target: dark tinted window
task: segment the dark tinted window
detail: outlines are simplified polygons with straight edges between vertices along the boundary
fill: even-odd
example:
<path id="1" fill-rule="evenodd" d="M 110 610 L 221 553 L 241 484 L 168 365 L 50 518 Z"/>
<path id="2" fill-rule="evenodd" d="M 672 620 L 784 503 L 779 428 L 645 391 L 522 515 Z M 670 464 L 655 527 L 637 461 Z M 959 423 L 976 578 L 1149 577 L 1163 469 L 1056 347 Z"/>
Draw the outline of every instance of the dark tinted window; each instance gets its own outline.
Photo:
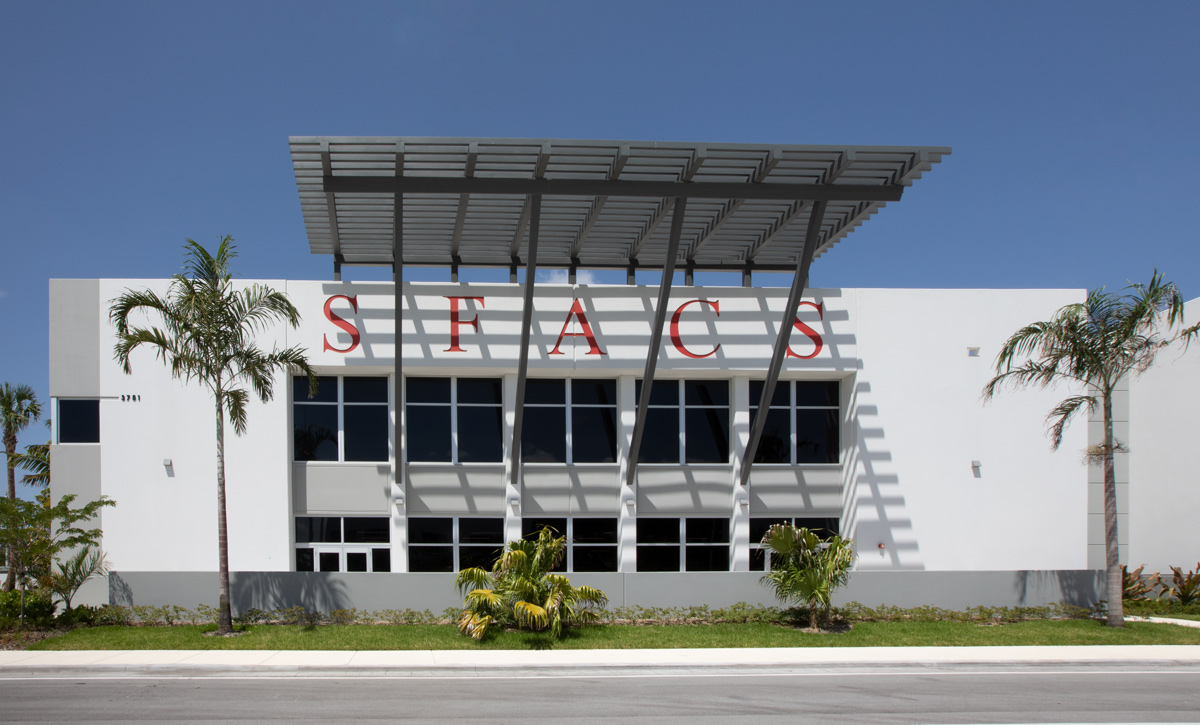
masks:
<path id="1" fill-rule="evenodd" d="M 459 546 L 459 570 L 474 567 L 491 570 L 502 550 L 499 546 Z"/>
<path id="2" fill-rule="evenodd" d="M 649 408 L 646 412 L 646 420 L 638 460 L 643 463 L 679 463 L 679 414 L 677 408 Z"/>
<path id="3" fill-rule="evenodd" d="M 293 411 L 294 427 L 294 455 L 296 461 L 336 461 L 338 456 L 337 433 L 337 407 L 328 405 L 306 405 L 296 404 Z"/>
<path id="4" fill-rule="evenodd" d="M 345 428 L 344 453 L 346 461 L 374 461 L 379 462 L 388 460 L 388 407 L 380 405 L 348 405 L 344 407 L 343 417 Z"/>
<path id="5" fill-rule="evenodd" d="M 560 537 L 565 535 L 567 530 L 567 520 L 564 518 L 523 518 L 522 523 L 522 537 L 535 538 L 543 528 L 548 527 L 552 529 L 556 537 Z"/>
<path id="6" fill-rule="evenodd" d="M 565 384 L 563 380 L 545 379 L 527 379 L 526 383 L 525 398 L 526 405 L 535 404 L 554 404 L 565 405 Z"/>
<path id="7" fill-rule="evenodd" d="M 502 382 L 498 379 L 476 378 L 459 378 L 457 382 L 458 386 L 458 395 L 457 399 L 459 404 L 487 404 L 502 405 Z"/>
<path id="8" fill-rule="evenodd" d="M 689 408 L 685 410 L 686 452 L 686 463 L 727 463 L 729 458 L 728 437 L 728 428 L 729 412 L 727 408 Z"/>
<path id="9" fill-rule="evenodd" d="M 674 380 L 657 380 L 651 385 L 650 401 L 649 405 L 677 406 L 679 402 L 678 387 L 678 382 Z M 639 380 L 636 385 L 636 400 L 640 402 L 643 381 Z"/>
<path id="10" fill-rule="evenodd" d="M 449 406 L 406 406 L 406 428 L 407 456 L 409 461 L 424 461 L 447 462 L 452 460 L 451 441 L 451 412 Z"/>
<path id="11" fill-rule="evenodd" d="M 415 544 L 451 543 L 453 539 L 452 528 L 452 518 L 408 518 L 408 528 L 409 542 Z"/>
<path id="12" fill-rule="evenodd" d="M 579 543 L 618 543 L 618 520 L 614 518 L 575 518 L 573 522 L 573 541 Z"/>
<path id="13" fill-rule="evenodd" d="M 579 379 L 571 380 L 572 390 L 572 405 L 616 405 L 616 384 L 614 380 Z"/>
<path id="14" fill-rule="evenodd" d="M 100 431 L 99 400 L 60 400 L 58 404 L 58 418 L 56 422 L 58 433 L 59 443 L 99 443 Z"/>
<path id="15" fill-rule="evenodd" d="M 618 565 L 618 557 L 617 546 L 592 546 L 576 545 L 573 549 L 573 571 L 586 572 L 617 571 Z M 674 551 L 674 548 L 666 547 L 669 551 Z"/>
<path id="16" fill-rule="evenodd" d="M 719 381 L 684 381 L 685 397 L 685 405 L 716 406 L 729 407 L 729 381 L 723 380 Z"/>
<path id="17" fill-rule="evenodd" d="M 796 406 L 823 406 L 836 407 L 840 405 L 838 381 L 796 381 Z"/>
<path id="18" fill-rule="evenodd" d="M 572 449 L 573 461 L 577 463 L 594 462 L 616 462 L 616 409 L 607 407 L 580 407 L 572 406 Z"/>
<path id="19" fill-rule="evenodd" d="M 406 403 L 435 403 L 450 404 L 450 378 L 406 378 Z"/>
<path id="20" fill-rule="evenodd" d="M 387 377 L 371 377 L 349 376 L 343 379 L 343 388 L 344 402 L 351 403 L 388 403 Z"/>
<path id="21" fill-rule="evenodd" d="M 296 543 L 341 543 L 341 520 L 337 517 L 297 517 L 295 522 L 296 528 Z"/>
<path id="22" fill-rule="evenodd" d="M 786 407 L 790 405 L 790 390 L 788 381 L 778 381 L 774 390 L 770 405 Z M 749 386 L 749 404 L 752 408 L 758 406 L 761 400 L 762 392 L 764 385 L 764 381 L 750 381 Z"/>
<path id="23" fill-rule="evenodd" d="M 409 548 L 408 552 L 410 572 L 454 572 L 453 559 L 453 546 L 417 546 Z"/>
<path id="24" fill-rule="evenodd" d="M 494 462 L 503 460 L 503 435 L 502 408 L 498 406 L 458 407 L 458 453 L 460 462 Z M 462 389 L 462 381 L 460 381 L 460 397 Z"/>
<path id="25" fill-rule="evenodd" d="M 680 539 L 679 520 L 675 518 L 638 518 L 637 523 L 637 540 L 638 544 L 655 543 L 679 543 Z"/>
<path id="26" fill-rule="evenodd" d="M 380 548 L 376 548 L 371 550 L 372 564 L 372 571 L 377 572 L 391 572 L 390 549 Z"/>
<path id="27" fill-rule="evenodd" d="M 323 552 L 319 554 L 319 571 L 326 572 L 335 572 L 339 571 L 339 561 L 340 557 L 338 553 L 334 552 Z"/>
<path id="28" fill-rule="evenodd" d="M 526 462 L 566 462 L 566 443 L 565 439 L 566 419 L 566 406 L 557 407 L 525 407 L 521 438 L 522 446 L 522 459 Z"/>
<path id="29" fill-rule="evenodd" d="M 791 432 L 790 413 L 785 404 L 783 409 L 769 408 L 767 415 L 767 419 L 764 425 L 755 459 L 755 463 L 791 463 Z M 757 409 L 751 409 L 751 425 L 757 415 Z"/>
<path id="30" fill-rule="evenodd" d="M 312 398 L 308 398 L 309 387 L 307 377 L 298 376 L 294 378 L 293 400 L 298 403 L 305 402 L 320 402 L 337 403 L 337 378 L 330 376 L 317 376 L 318 390 Z"/>
<path id="31" fill-rule="evenodd" d="M 346 543 L 385 543 L 390 541 L 390 520 L 383 517 L 345 517 L 344 522 L 344 534 Z"/>
<path id="32" fill-rule="evenodd" d="M 312 548 L 298 548 L 296 551 L 296 571 L 301 572 L 310 572 L 314 571 L 314 553 Z"/>
<path id="33" fill-rule="evenodd" d="M 679 548 L 668 546 L 637 546 L 637 568 L 638 572 L 672 571 L 679 571 L 680 567 L 679 554 Z"/>
<path id="34" fill-rule="evenodd" d="M 685 524 L 686 543 L 729 543 L 729 519 L 718 518 L 687 518 Z"/>
<path id="35" fill-rule="evenodd" d="M 727 571 L 729 567 L 729 546 L 686 546 L 685 557 L 687 571 Z"/>
<path id="36" fill-rule="evenodd" d="M 837 463 L 839 458 L 839 411 L 831 409 L 796 409 L 796 443 L 797 463 Z"/>
<path id="37" fill-rule="evenodd" d="M 367 572 L 367 552 L 347 552 L 346 557 L 346 571 L 351 572 Z"/>
<path id="38" fill-rule="evenodd" d="M 503 543 L 504 539 L 503 532 L 503 526 L 504 522 L 502 518 L 459 518 L 459 542 L 463 544 L 476 543 Z"/>
<path id="39" fill-rule="evenodd" d="M 751 545 L 756 545 L 760 543 L 770 527 L 777 524 L 791 523 L 791 520 L 787 518 L 752 518 L 750 522 L 750 541 Z"/>

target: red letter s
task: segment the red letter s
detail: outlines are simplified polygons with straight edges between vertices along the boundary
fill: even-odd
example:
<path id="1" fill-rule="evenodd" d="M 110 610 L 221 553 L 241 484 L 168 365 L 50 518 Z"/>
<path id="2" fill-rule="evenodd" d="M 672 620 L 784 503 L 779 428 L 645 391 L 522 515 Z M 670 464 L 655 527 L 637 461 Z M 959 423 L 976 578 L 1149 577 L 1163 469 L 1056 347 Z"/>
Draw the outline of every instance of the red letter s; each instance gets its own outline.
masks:
<path id="1" fill-rule="evenodd" d="M 342 349 L 337 348 L 329 343 L 327 336 L 323 336 L 323 350 L 339 353 L 349 353 L 358 347 L 360 343 L 360 332 L 355 326 L 331 310 L 331 304 L 336 300 L 346 300 L 351 304 L 353 311 L 358 314 L 357 296 L 335 295 L 328 298 L 324 306 L 324 314 L 326 319 L 342 330 L 350 335 L 351 342 L 348 348 Z"/>
<path id="2" fill-rule="evenodd" d="M 789 345 L 785 356 L 803 359 L 811 359 L 819 355 L 823 348 L 823 341 L 819 333 L 807 325 L 797 318 L 794 319 L 793 328 L 806 336 L 815 346 L 813 351 L 807 355 L 800 355 L 794 352 Z M 798 306 L 806 306 L 811 307 L 817 310 L 819 319 L 823 319 L 823 303 L 815 303 L 807 301 L 801 301 Z"/>

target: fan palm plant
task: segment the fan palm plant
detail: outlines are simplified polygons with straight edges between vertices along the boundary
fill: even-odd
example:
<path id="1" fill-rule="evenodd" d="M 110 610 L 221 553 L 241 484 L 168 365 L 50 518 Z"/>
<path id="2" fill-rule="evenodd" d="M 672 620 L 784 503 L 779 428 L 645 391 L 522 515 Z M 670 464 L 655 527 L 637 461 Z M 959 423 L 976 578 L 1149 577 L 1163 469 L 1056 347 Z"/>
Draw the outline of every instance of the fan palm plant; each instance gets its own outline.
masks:
<path id="1" fill-rule="evenodd" d="M 777 524 L 770 527 L 761 542 L 768 556 L 769 571 L 759 580 L 772 588 L 777 599 L 787 605 L 799 605 L 807 608 L 810 629 L 817 630 L 828 617 L 834 591 L 847 583 L 855 558 L 852 541 L 835 535 L 824 541 L 815 531 L 790 524 Z"/>
<path id="2" fill-rule="evenodd" d="M 18 464 L 16 451 L 18 433 L 33 423 L 41 416 L 42 408 L 32 387 L 22 384 L 16 385 L 6 382 L 0 388 L 0 423 L 6 460 L 7 484 L 7 497 L 11 502 L 16 500 L 15 469 Z M 13 591 L 15 584 L 15 572 L 11 566 L 4 580 L 3 591 Z M 15 553 L 11 549 L 7 553 L 9 562 L 15 560 Z"/>
<path id="3" fill-rule="evenodd" d="M 46 587 L 63 600 L 66 611 L 72 611 L 72 599 L 81 587 L 90 579 L 107 574 L 109 567 L 106 556 L 97 547 L 87 546 L 75 551 L 73 555 L 55 563 L 54 569 L 45 575 Z"/>
<path id="4" fill-rule="evenodd" d="M 281 320 L 295 329 L 300 314 L 284 294 L 257 283 L 235 291 L 229 266 L 236 255 L 231 236 L 222 237 L 215 254 L 189 238 L 185 246 L 185 273 L 174 275 L 165 298 L 149 290 L 125 292 L 111 303 L 109 316 L 119 335 L 114 354 L 126 374 L 132 373 L 131 354 L 140 347 L 150 348 L 178 380 L 201 383 L 212 394 L 215 407 L 217 468 L 216 472 L 218 523 L 219 589 L 218 632 L 232 632 L 229 590 L 228 539 L 226 516 L 225 428 L 227 415 L 236 435 L 245 434 L 250 391 L 265 403 L 273 398 L 276 372 L 298 370 L 308 376 L 310 396 L 316 392 L 317 380 L 300 346 L 263 352 L 255 343 L 255 335 Z M 134 324 L 143 316 L 160 321 L 161 327 Z"/>
<path id="5" fill-rule="evenodd" d="M 1113 394 L 1118 385 L 1132 375 L 1140 374 L 1153 365 L 1158 352 L 1180 339 L 1190 342 L 1197 334 L 1199 325 L 1172 333 L 1183 321 L 1184 300 L 1179 290 L 1155 271 L 1149 284 L 1130 284 L 1122 294 L 1106 292 L 1103 288 L 1090 291 L 1085 302 L 1064 306 L 1048 321 L 1033 322 L 1015 333 L 1004 343 L 996 360 L 996 375 L 984 386 L 984 400 L 991 399 L 1003 386 L 1045 388 L 1063 383 L 1078 393 L 1064 399 L 1046 416 L 1053 449 L 1061 445 L 1064 429 L 1079 412 L 1102 410 L 1104 442 L 1087 450 L 1088 460 L 1103 463 L 1107 618 L 1108 626 L 1123 627 L 1122 577 L 1119 559 L 1114 453 L 1124 448 L 1113 432 Z"/>
<path id="6" fill-rule="evenodd" d="M 594 609 L 606 606 L 607 598 L 602 591 L 588 586 L 573 586 L 565 575 L 550 573 L 564 558 L 566 551 L 566 537 L 555 537 L 553 530 L 547 527 L 540 530 L 535 536 L 508 543 L 490 572 L 478 567 L 464 569 L 456 576 L 456 585 L 460 594 L 465 594 L 464 609 L 458 620 L 458 630 L 478 641 L 482 640 L 494 624 L 511 625 L 535 631 L 548 631 L 556 638 L 561 637 L 566 627 L 595 620 L 597 613 Z"/>

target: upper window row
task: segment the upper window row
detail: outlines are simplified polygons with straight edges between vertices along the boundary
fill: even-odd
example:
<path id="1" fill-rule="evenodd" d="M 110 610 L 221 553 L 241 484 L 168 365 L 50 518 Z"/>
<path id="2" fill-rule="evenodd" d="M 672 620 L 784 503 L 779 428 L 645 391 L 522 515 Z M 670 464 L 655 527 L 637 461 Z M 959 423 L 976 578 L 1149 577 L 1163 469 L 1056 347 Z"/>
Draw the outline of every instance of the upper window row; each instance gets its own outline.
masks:
<path id="1" fill-rule="evenodd" d="M 496 378 L 412 378 L 406 379 L 406 440 L 408 461 L 462 463 L 503 461 L 504 444 L 503 380 Z M 531 463 L 614 463 L 617 457 L 618 417 L 616 381 L 609 379 L 528 379 L 521 439 L 523 461 Z M 387 377 L 320 377 L 318 394 L 310 399 L 305 378 L 296 378 L 294 394 L 294 448 L 296 461 L 387 461 L 389 457 L 388 381 Z M 657 380 L 652 386 L 638 461 L 649 464 L 728 463 L 730 452 L 730 385 L 728 380 Z M 839 385 L 837 381 L 782 381 L 776 386 L 755 463 L 805 464 L 838 462 L 840 447 Z M 751 420 L 756 416 L 763 382 L 750 382 Z M 638 380 L 636 393 L 640 401 L 642 383 Z"/>

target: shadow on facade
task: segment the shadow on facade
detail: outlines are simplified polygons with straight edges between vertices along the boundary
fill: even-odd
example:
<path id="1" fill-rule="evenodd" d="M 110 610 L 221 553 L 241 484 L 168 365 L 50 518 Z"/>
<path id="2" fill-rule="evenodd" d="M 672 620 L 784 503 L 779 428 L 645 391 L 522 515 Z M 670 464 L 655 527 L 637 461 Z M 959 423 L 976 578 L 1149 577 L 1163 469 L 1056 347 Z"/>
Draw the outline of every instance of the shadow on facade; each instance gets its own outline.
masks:
<path id="1" fill-rule="evenodd" d="M 1075 606 L 1090 607 L 1101 599 L 1104 585 L 1104 572 L 1100 570 L 1060 570 L 1056 571 L 1019 571 L 1014 573 L 1013 588 L 1019 603 L 1023 605 L 1028 601 L 1057 601 Z M 1059 593 L 1056 598 L 1054 590 Z"/>
<path id="2" fill-rule="evenodd" d="M 302 605 L 311 610 L 327 611 L 351 606 L 344 582 L 327 574 L 307 572 L 231 572 L 232 605 L 236 613 L 255 608 L 265 611 Z"/>

